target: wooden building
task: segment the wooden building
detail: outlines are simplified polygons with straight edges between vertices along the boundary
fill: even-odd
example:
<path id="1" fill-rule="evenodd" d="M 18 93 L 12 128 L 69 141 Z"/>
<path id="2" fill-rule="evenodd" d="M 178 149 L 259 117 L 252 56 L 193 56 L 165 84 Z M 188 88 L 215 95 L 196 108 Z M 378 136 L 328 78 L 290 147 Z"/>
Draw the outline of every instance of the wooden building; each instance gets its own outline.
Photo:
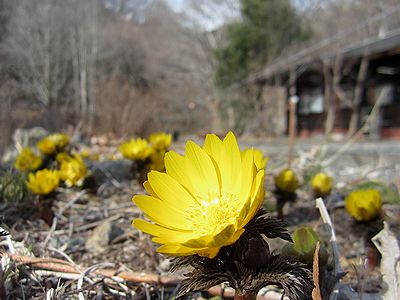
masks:
<path id="1" fill-rule="evenodd" d="M 272 104 L 278 101 L 286 101 L 290 95 L 296 95 L 300 98 L 297 107 L 297 128 L 300 136 L 308 136 L 322 133 L 326 134 L 339 133 L 345 135 L 351 135 L 361 128 L 363 133 L 374 138 L 400 138 L 400 27 L 384 34 L 353 42 L 348 40 L 344 43 L 339 41 L 324 44 L 299 51 L 293 55 L 283 58 L 268 66 L 263 71 L 248 78 L 249 82 L 258 85 L 262 85 L 264 90 L 271 91 L 278 89 L 286 91 L 286 95 L 277 100 L 274 92 L 270 92 L 271 98 L 263 100 Z M 286 111 L 281 110 L 282 117 L 286 115 Z"/>

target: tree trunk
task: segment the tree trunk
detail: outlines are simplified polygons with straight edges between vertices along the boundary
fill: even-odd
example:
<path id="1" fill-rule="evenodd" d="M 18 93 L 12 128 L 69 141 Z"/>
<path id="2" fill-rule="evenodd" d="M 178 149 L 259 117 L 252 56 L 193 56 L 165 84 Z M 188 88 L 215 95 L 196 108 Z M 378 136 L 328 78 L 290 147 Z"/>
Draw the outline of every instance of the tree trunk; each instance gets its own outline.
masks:
<path id="1" fill-rule="evenodd" d="M 331 71 L 326 61 L 323 62 L 324 84 L 324 99 L 326 116 L 325 125 L 325 135 L 328 136 L 332 131 L 334 126 L 335 118 L 335 106 L 334 99 L 332 93 L 332 80 Z"/>
<path id="2" fill-rule="evenodd" d="M 360 116 L 360 107 L 359 107 L 361 102 L 364 89 L 364 84 L 367 74 L 369 63 L 369 59 L 365 53 L 361 61 L 356 84 L 354 92 L 354 96 L 352 102 L 352 113 L 349 124 L 348 130 L 347 137 L 353 136 L 358 127 Z"/>

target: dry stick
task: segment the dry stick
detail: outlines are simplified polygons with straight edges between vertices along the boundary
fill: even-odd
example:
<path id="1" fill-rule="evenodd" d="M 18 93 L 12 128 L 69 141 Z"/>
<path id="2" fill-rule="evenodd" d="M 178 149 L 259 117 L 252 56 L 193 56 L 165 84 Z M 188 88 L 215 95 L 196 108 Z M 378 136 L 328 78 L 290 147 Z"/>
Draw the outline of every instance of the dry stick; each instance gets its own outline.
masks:
<path id="1" fill-rule="evenodd" d="M 318 198 L 317 200 L 316 198 L 316 206 L 319 210 L 322 219 L 324 223 L 329 225 L 330 235 L 330 240 L 332 249 L 332 253 L 334 257 L 334 270 L 336 278 L 338 278 L 343 274 L 343 270 L 340 264 L 340 256 L 336 240 L 336 237 L 332 222 L 322 198 Z M 338 293 L 339 293 L 338 286 L 339 280 L 338 282 L 335 286 L 330 298 L 330 299 L 334 299 L 336 298 Z"/>
<path id="2" fill-rule="evenodd" d="M 115 270 L 109 269 L 100 269 L 93 272 L 93 274 L 111 278 L 113 278 L 130 282 L 142 282 L 150 284 L 160 284 L 169 286 L 179 284 L 183 279 L 179 277 L 173 277 L 163 276 L 152 274 L 148 274 L 128 272 L 119 272 Z M 11 259 L 20 264 L 29 265 L 36 268 L 54 271 L 64 273 L 81 274 L 81 269 L 74 266 L 68 262 L 59 259 L 49 258 L 38 258 L 13 254 L 2 253 L 1 255 L 7 255 Z"/>
<path id="3" fill-rule="evenodd" d="M 9 257 L 12 260 L 20 264 L 26 265 L 30 265 L 31 267 L 39 269 L 34 271 L 39 275 L 52 275 L 56 274 L 58 277 L 66 279 L 79 279 L 82 268 L 75 267 L 68 262 L 59 259 L 49 258 L 40 258 L 25 256 L 15 254 L 1 253 L 0 251 L 0 256 L 5 255 Z M 134 283 L 140 283 L 155 284 L 167 286 L 173 286 L 180 285 L 183 279 L 182 277 L 172 276 L 164 276 L 153 274 L 147 274 L 131 272 L 119 272 L 115 270 L 107 269 L 100 269 L 94 271 L 92 274 L 106 277 L 118 282 L 124 281 Z M 223 296 L 232 298 L 235 296 L 233 291 L 229 289 L 225 289 L 221 286 L 215 286 L 208 289 L 208 293 L 215 296 L 221 296 L 221 292 L 223 291 Z M 254 295 L 249 295 L 236 299 L 256 299 Z M 257 300 L 266 300 L 271 299 L 268 297 L 257 296 Z"/>
<path id="4" fill-rule="evenodd" d="M 319 258 L 320 242 L 317 242 L 313 258 L 313 279 L 315 287 L 314 288 L 312 292 L 312 299 L 315 300 L 322 300 L 321 295 L 319 281 Z"/>
<path id="5" fill-rule="evenodd" d="M 82 196 L 86 194 L 86 190 L 83 190 L 75 194 L 67 204 L 60 208 L 58 214 L 59 216 L 63 215 L 64 211 L 68 208 L 74 205 L 75 202 L 79 200 Z"/>

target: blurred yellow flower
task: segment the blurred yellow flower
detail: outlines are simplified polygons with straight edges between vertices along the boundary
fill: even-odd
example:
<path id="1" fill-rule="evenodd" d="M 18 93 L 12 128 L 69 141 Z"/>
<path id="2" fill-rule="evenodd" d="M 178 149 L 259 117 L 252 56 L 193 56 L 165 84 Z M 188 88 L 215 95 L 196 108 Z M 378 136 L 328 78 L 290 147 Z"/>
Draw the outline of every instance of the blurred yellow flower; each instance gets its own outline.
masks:
<path id="1" fill-rule="evenodd" d="M 379 190 L 369 189 L 367 190 L 356 190 L 350 193 L 345 199 L 345 206 L 348 213 L 352 216 L 358 221 L 368 221 L 378 216 L 380 213 L 382 205 L 381 196 Z"/>
<path id="2" fill-rule="evenodd" d="M 333 181 L 332 177 L 329 176 L 325 173 L 321 172 L 319 173 L 318 173 L 313 177 L 311 181 L 311 185 L 315 193 L 322 196 L 326 196 L 329 195 L 332 189 L 332 181 Z"/>
<path id="3" fill-rule="evenodd" d="M 82 185 L 84 180 L 88 173 L 87 168 L 81 157 L 79 155 L 75 155 L 61 162 L 60 171 L 60 177 L 65 183 L 68 187 L 74 186 L 78 186 Z"/>
<path id="4" fill-rule="evenodd" d="M 21 171 L 33 171 L 39 168 L 42 163 L 42 161 L 41 157 L 35 154 L 31 148 L 27 147 L 24 147 L 18 155 L 14 164 L 15 168 Z"/>
<path id="5" fill-rule="evenodd" d="M 153 148 L 157 149 L 158 150 L 166 150 L 171 145 L 172 139 L 172 135 L 170 134 L 165 133 L 161 132 L 157 132 L 159 133 L 154 133 L 149 136 L 149 140 Z"/>
<path id="6" fill-rule="evenodd" d="M 138 138 L 136 139 L 132 139 L 123 143 L 119 146 L 119 150 L 125 158 L 133 160 L 144 160 L 148 158 L 153 152 L 153 150 L 145 139 Z"/>
<path id="7" fill-rule="evenodd" d="M 43 169 L 34 173 L 29 173 L 27 185 L 30 190 L 35 194 L 42 195 L 46 195 L 52 192 L 58 187 L 59 183 L 59 175 L 58 171 L 54 170 Z"/>
<path id="8" fill-rule="evenodd" d="M 88 158 L 90 155 L 90 153 L 88 149 L 85 149 L 81 150 L 80 154 L 82 158 Z"/>
<path id="9" fill-rule="evenodd" d="M 254 161 L 257 168 L 257 170 L 264 169 L 266 168 L 266 165 L 268 161 L 268 158 L 264 156 L 263 152 L 261 150 L 254 148 L 250 148 L 252 149 L 244 149 L 241 153 L 242 157 L 248 152 L 253 150 L 254 156 Z"/>
<path id="10" fill-rule="evenodd" d="M 278 189 L 285 192 L 292 193 L 299 187 L 299 181 L 296 175 L 293 170 L 289 169 L 284 169 L 274 178 L 275 184 Z"/>
<path id="11" fill-rule="evenodd" d="M 69 136 L 60 133 L 57 133 L 49 135 L 41 140 L 37 143 L 37 146 L 41 153 L 45 154 L 46 155 L 51 155 L 58 151 L 62 150 L 69 142 Z"/>
<path id="12" fill-rule="evenodd" d="M 148 180 L 143 184 L 149 195 L 137 195 L 132 199 L 138 207 L 144 211 L 145 215 L 152 223 L 139 219 L 134 220 L 133 224 L 139 229 L 154 236 L 153 241 L 162 245 L 157 249 L 158 252 L 178 256 L 197 255 L 213 258 L 217 255 L 221 247 L 234 244 L 244 231 L 244 226 L 253 218 L 263 202 L 264 196 L 264 170 L 256 170 L 253 151 L 249 151 L 242 157 L 234 134 L 230 131 L 223 141 L 213 134 L 207 134 L 203 148 L 190 141 L 186 144 L 185 156 L 181 156 L 173 151 L 167 152 L 165 156 L 166 173 L 151 171 L 148 175 Z"/>
<path id="13" fill-rule="evenodd" d="M 157 171 L 164 172 L 165 170 L 164 158 L 166 151 L 160 150 L 152 152 L 154 153 L 150 156 L 151 160 L 151 161 L 149 165 L 149 170 L 153 170 Z"/>
<path id="14" fill-rule="evenodd" d="M 61 164 L 64 161 L 71 159 L 71 157 L 68 153 L 64 152 L 60 152 L 62 153 L 58 153 L 56 156 L 56 161 Z"/>

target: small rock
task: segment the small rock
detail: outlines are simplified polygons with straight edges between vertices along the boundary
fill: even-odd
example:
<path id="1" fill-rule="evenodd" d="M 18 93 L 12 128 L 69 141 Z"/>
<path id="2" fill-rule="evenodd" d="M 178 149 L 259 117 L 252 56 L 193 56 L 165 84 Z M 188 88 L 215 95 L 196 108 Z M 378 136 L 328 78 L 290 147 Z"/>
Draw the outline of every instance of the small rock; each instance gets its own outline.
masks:
<path id="1" fill-rule="evenodd" d="M 104 251 L 111 241 L 125 232 L 117 226 L 112 224 L 109 222 L 105 222 L 95 228 L 92 233 L 88 240 L 86 241 L 85 246 L 86 250 L 90 252 L 98 253 Z"/>

